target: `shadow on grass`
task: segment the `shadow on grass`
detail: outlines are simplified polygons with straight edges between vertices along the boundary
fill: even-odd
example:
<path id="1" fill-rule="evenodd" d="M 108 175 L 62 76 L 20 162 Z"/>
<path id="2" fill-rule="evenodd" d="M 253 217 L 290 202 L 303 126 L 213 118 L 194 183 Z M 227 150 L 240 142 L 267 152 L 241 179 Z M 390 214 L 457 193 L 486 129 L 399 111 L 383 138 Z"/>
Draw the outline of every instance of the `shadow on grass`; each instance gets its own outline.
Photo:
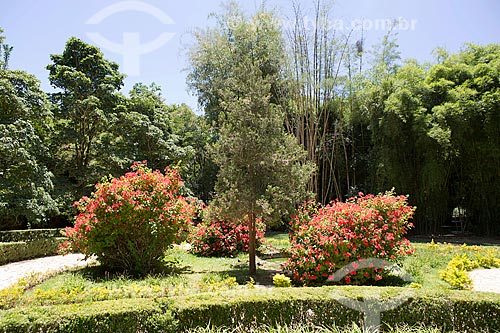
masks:
<path id="1" fill-rule="evenodd" d="M 123 270 L 109 268 L 101 265 L 87 266 L 76 271 L 73 273 L 80 275 L 84 278 L 93 282 L 102 282 L 120 279 L 126 279 L 134 281 L 142 280 L 147 277 L 157 277 L 178 276 L 184 274 L 189 274 L 193 272 L 190 266 L 183 265 L 178 262 L 166 262 L 164 265 L 145 275 L 135 275 Z"/>
<path id="2" fill-rule="evenodd" d="M 207 270 L 198 270 L 194 273 L 203 274 L 211 274 L 226 278 L 228 277 L 232 277 L 236 278 L 236 282 L 241 285 L 248 284 L 253 278 L 254 284 L 262 286 L 269 287 L 273 286 L 273 277 L 275 274 L 282 273 L 281 269 L 276 269 L 275 265 L 266 265 L 263 260 L 258 260 L 261 261 L 258 263 L 256 275 L 252 277 L 249 273 L 249 269 L 248 262 L 243 261 L 239 261 L 236 263 L 231 265 L 231 268 L 220 270 L 215 271 Z"/>

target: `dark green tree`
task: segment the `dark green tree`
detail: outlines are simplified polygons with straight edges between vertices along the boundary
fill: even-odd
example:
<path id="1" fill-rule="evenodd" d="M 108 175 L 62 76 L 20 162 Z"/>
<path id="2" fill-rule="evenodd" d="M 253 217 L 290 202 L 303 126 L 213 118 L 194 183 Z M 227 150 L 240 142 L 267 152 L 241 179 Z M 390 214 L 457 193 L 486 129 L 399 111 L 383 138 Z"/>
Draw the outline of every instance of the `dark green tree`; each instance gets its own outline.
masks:
<path id="1" fill-rule="evenodd" d="M 5 66 L 0 69 L 0 229 L 24 227 L 26 222 L 28 227 L 43 225 L 51 215 L 57 212 L 55 203 L 51 196 L 51 192 L 53 188 L 52 176 L 45 164 L 48 160 L 48 152 L 46 144 L 49 140 L 50 127 L 52 122 L 52 117 L 46 95 L 40 88 L 40 82 L 33 76 L 21 71 L 8 70 Z M 0 39 L 0 49 L 4 46 Z"/>
<path id="2" fill-rule="evenodd" d="M 469 230 L 480 234 L 500 235 L 500 225 L 497 218 L 500 214 L 500 181 L 499 176 L 500 166 L 500 44 L 483 46 L 468 44 L 461 53 L 444 57 L 442 63 L 432 66 L 427 79 L 430 89 L 430 98 L 433 105 L 433 124 L 429 134 L 446 150 L 446 163 L 451 165 L 448 189 L 450 202 L 447 208 L 449 212 L 455 207 L 460 207 L 466 211 Z"/>
<path id="3" fill-rule="evenodd" d="M 63 54 L 54 54 L 50 56 L 52 63 L 48 65 L 50 83 L 55 88 L 59 88 L 58 92 L 51 94 L 51 99 L 55 106 L 56 134 L 53 144 L 53 148 L 58 164 L 55 168 L 59 175 L 64 175 L 81 190 L 95 183 L 102 175 L 96 174 L 93 169 L 97 151 L 96 143 L 102 133 L 106 131 L 108 127 L 119 99 L 118 91 L 122 87 L 124 75 L 118 71 L 118 65 L 105 59 L 101 51 L 96 47 L 85 43 L 80 39 L 73 37 L 67 41 Z"/>
<path id="4" fill-rule="evenodd" d="M 189 147 L 184 148 L 179 145 L 180 138 L 172 131 L 172 119 L 171 112 L 174 107 L 166 105 L 161 94 L 161 88 L 154 83 L 149 86 L 137 82 L 131 90 L 128 98 L 123 98 L 121 104 L 116 110 L 110 131 L 103 134 L 99 141 L 104 157 L 106 149 L 109 152 L 103 165 L 108 167 L 114 173 L 123 173 L 135 161 L 148 160 L 148 165 L 155 169 L 163 170 L 166 166 L 178 164 L 191 152 Z"/>

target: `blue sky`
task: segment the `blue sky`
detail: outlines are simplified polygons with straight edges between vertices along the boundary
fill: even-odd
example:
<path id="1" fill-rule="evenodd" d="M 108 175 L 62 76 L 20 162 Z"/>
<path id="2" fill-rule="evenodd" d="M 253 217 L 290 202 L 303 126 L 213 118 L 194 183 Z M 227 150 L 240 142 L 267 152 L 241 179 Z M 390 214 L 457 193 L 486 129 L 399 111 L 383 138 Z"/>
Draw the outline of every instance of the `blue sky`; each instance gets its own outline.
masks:
<path id="1" fill-rule="evenodd" d="M 123 91 L 127 93 L 135 82 L 151 83 L 155 82 L 161 86 L 167 103 L 186 103 L 196 110 L 196 98 L 188 93 L 185 80 L 187 63 L 185 53 L 192 40 L 189 33 L 196 27 L 205 27 L 214 21 L 208 17 L 210 13 L 220 11 L 221 0 L 140 0 L 134 1 L 96 0 L 0 0 L 0 24 L 7 38 L 6 42 L 14 47 L 10 63 L 10 69 L 21 69 L 36 75 L 41 81 L 44 90 L 51 91 L 45 66 L 50 63 L 49 54 L 61 53 L 68 38 L 75 36 L 100 47 L 107 58 L 120 64 L 120 70 L 128 74 Z M 457 52 L 466 41 L 481 44 L 500 43 L 500 0 L 335 0 L 333 4 L 333 24 L 347 31 L 361 22 L 365 22 L 365 44 L 369 46 L 380 41 L 386 31 L 381 26 L 382 20 L 401 19 L 408 23 L 408 29 L 403 24 L 397 31 L 402 58 L 415 58 L 420 61 L 429 61 L 433 59 L 431 52 L 437 47 L 443 47 L 452 52 Z M 281 12 L 285 21 L 291 16 L 291 0 L 267 0 L 267 5 Z M 261 0 L 240 1 L 238 1 L 247 11 L 252 11 L 261 4 Z M 145 45 L 149 43 L 151 47 L 145 54 L 130 56 L 131 49 L 146 52 L 146 47 L 133 48 L 136 44 Z M 311 1 L 302 0 L 301 5 L 312 19 Z M 112 45 L 129 45 L 121 50 L 113 50 Z M 127 61 L 122 54 L 129 54 Z M 95 41 L 100 38 L 101 46 Z"/>

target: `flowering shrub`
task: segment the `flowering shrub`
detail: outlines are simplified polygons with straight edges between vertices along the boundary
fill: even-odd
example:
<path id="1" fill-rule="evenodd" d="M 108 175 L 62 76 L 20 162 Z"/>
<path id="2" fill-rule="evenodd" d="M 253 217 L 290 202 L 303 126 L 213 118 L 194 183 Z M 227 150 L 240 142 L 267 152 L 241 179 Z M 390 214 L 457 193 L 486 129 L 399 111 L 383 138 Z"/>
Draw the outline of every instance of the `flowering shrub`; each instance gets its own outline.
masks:
<path id="1" fill-rule="evenodd" d="M 66 235 L 70 240 L 61 246 L 60 252 L 78 251 L 88 256 L 95 255 L 101 264 L 112 269 L 124 270 L 132 274 L 146 274 L 158 266 L 166 248 L 170 245 L 186 236 L 194 211 L 194 205 L 187 199 L 177 194 L 183 184 L 177 170 L 165 169 L 165 174 L 148 169 L 144 163 L 134 163 L 132 171 L 119 178 L 96 185 L 96 190 L 91 197 L 84 197 L 73 205 L 79 210 L 74 227 L 66 229 Z"/>
<path id="2" fill-rule="evenodd" d="M 244 221 L 235 222 L 223 217 L 221 213 L 209 207 L 205 208 L 203 222 L 193 229 L 190 236 L 191 248 L 191 252 L 200 256 L 215 256 L 217 257 L 232 256 L 240 252 L 247 252 L 249 241 L 249 229 Z M 263 242 L 265 228 L 262 223 L 257 223 L 256 248 L 258 248 Z"/>
<path id="3" fill-rule="evenodd" d="M 309 200 L 301 205 L 297 210 L 294 216 L 292 216 L 290 223 L 290 227 L 291 233 L 299 229 L 301 225 L 308 224 L 311 220 L 318 212 L 321 208 L 321 204 L 313 200 Z"/>
<path id="4" fill-rule="evenodd" d="M 358 269 L 359 260 L 374 258 L 393 260 L 413 253 L 410 243 L 404 236 L 412 225 L 408 221 L 413 215 L 415 209 L 407 205 L 407 196 L 396 196 L 391 192 L 377 195 L 364 195 L 360 192 L 359 197 L 350 199 L 345 202 L 335 201 L 322 208 L 307 222 L 300 224 L 296 221 L 292 221 L 295 230 L 291 234 L 291 248 L 289 252 L 289 258 L 282 268 L 291 272 L 295 284 L 322 284 L 339 269 L 345 266 L 348 273 L 342 280 L 347 284 L 355 283 L 360 284 L 369 281 L 382 279 L 382 268 L 371 265 L 363 269 Z"/>

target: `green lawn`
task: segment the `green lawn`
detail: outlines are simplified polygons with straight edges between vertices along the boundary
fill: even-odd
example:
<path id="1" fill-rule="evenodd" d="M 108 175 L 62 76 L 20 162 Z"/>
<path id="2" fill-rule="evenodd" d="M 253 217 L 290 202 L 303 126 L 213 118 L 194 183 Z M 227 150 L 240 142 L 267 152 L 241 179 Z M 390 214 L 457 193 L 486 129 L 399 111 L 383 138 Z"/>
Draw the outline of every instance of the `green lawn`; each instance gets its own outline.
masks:
<path id="1" fill-rule="evenodd" d="M 181 249 L 172 249 L 167 254 L 168 272 L 155 276 L 151 276 L 141 279 L 132 279 L 120 274 L 112 274 L 104 271 L 98 266 L 59 274 L 31 288 L 22 288 L 18 286 L 10 289 L 17 292 L 3 308 L 22 306 L 75 303 L 113 299 L 167 297 L 233 289 L 246 289 L 255 287 L 248 274 L 246 253 L 233 258 L 209 258 L 197 257 Z M 415 243 L 416 254 L 402 260 L 401 266 L 414 277 L 414 281 L 421 285 L 421 289 L 445 290 L 451 287 L 439 279 L 439 273 L 456 253 L 466 253 L 472 256 L 493 250 L 498 256 L 499 246 L 473 246 L 426 243 Z M 259 285 L 272 286 L 272 276 L 280 271 L 280 266 L 286 258 L 275 258 L 266 260 L 258 260 L 258 272 L 255 283 Z M 270 233 L 266 235 L 265 244 L 279 250 L 289 248 L 288 235 L 284 233 Z M 385 283 L 392 284 L 391 278 Z"/>

